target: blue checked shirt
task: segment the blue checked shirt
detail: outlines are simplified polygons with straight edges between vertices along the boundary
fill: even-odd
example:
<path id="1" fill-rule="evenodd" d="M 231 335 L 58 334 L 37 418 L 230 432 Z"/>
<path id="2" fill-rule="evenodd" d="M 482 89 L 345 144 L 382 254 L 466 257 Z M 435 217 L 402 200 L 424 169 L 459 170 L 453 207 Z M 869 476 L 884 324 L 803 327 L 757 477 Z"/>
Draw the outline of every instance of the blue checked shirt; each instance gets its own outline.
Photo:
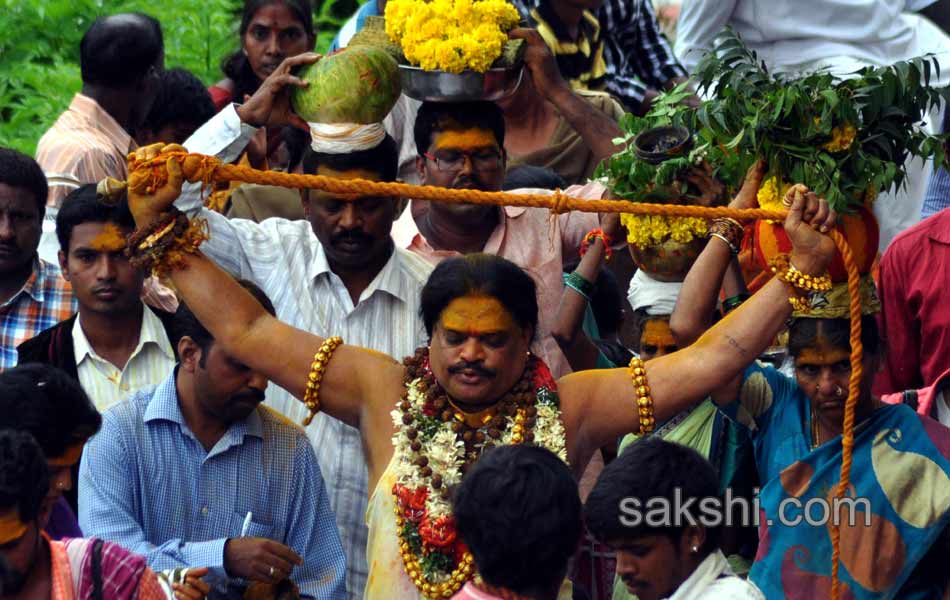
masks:
<path id="1" fill-rule="evenodd" d="M 0 371 L 16 366 L 18 358 L 17 345 L 32 338 L 41 332 L 71 317 L 77 310 L 77 305 L 69 283 L 63 279 L 57 266 L 37 258 L 34 263 L 33 271 L 21 290 L 0 306 Z"/>
<path id="2" fill-rule="evenodd" d="M 290 575 L 304 598 L 340 600 L 345 597 L 345 559 L 318 464 L 304 431 L 262 405 L 245 420 L 234 424 L 208 453 L 186 425 L 178 403 L 175 382 L 176 369 L 162 384 L 135 394 L 104 413 L 102 428 L 85 447 L 79 475 L 79 518 L 83 533 L 117 543 L 145 557 L 153 571 L 183 567 L 210 567 L 211 598 L 241 598 L 246 582 L 228 578 L 222 565 L 226 539 L 239 537 L 247 513 L 253 513 L 247 536 L 273 539 L 292 548 L 305 562 Z"/>

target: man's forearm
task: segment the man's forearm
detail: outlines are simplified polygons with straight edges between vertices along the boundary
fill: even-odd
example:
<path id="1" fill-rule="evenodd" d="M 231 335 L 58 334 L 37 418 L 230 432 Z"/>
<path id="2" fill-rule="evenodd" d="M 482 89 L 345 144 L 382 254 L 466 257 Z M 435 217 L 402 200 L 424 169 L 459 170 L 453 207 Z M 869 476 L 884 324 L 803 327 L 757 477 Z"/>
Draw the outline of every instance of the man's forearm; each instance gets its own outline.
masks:
<path id="1" fill-rule="evenodd" d="M 614 144 L 612 140 L 623 135 L 619 126 L 608 115 L 565 87 L 553 95 L 549 99 L 571 126 L 582 138 L 591 150 L 597 163 L 615 153 L 621 148 Z"/>

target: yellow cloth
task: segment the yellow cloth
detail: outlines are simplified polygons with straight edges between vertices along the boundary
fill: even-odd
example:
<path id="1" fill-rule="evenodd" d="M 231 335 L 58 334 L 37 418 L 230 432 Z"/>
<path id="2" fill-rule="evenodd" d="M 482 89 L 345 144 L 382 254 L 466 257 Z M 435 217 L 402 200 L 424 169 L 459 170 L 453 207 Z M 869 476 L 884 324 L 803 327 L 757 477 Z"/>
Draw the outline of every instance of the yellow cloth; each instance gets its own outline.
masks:
<path id="1" fill-rule="evenodd" d="M 833 286 L 831 290 L 824 292 L 817 292 L 812 295 L 811 302 L 811 310 L 807 315 L 794 311 L 792 317 L 819 318 L 849 318 L 849 293 L 847 283 L 840 283 Z M 880 312 L 881 306 L 875 286 L 870 274 L 861 278 L 860 284 L 861 304 L 862 315 L 870 315 Z"/>
<path id="2" fill-rule="evenodd" d="M 405 572 L 404 565 L 399 549 L 396 523 L 394 517 L 395 501 L 391 491 L 396 481 L 396 474 L 394 469 L 395 455 L 379 480 L 369 499 L 366 515 L 366 522 L 368 527 L 367 560 L 369 566 L 367 582 L 363 596 L 367 600 L 386 598 L 393 600 L 422 600 L 423 597 Z"/>

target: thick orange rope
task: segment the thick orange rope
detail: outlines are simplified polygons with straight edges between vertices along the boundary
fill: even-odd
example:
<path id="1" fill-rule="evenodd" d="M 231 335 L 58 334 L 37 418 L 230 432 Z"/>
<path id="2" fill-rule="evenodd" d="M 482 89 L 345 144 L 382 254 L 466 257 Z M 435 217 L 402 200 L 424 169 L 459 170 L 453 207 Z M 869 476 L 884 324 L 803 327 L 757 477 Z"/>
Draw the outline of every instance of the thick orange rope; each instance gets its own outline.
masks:
<path id="1" fill-rule="evenodd" d="M 708 207 L 643 203 L 621 200 L 591 200 L 570 197 L 557 190 L 553 195 L 525 194 L 434 187 L 354 179 L 344 180 L 325 176 L 294 174 L 272 171 L 262 171 L 239 165 L 223 164 L 215 158 L 196 154 L 166 153 L 151 161 L 139 163 L 130 157 L 129 184 L 136 189 L 155 188 L 161 185 L 167 176 L 164 166 L 170 156 L 180 157 L 183 173 L 189 181 L 207 184 L 218 181 L 233 181 L 302 189 L 319 189 L 336 194 L 408 197 L 441 202 L 502 205 L 545 208 L 557 214 L 569 211 L 658 215 L 674 217 L 729 218 L 746 221 L 760 219 L 783 221 L 788 212 L 759 209 L 731 209 L 727 207 Z M 833 229 L 829 234 L 841 255 L 848 277 L 850 322 L 851 370 L 842 434 L 842 464 L 835 498 L 843 498 L 850 484 L 854 435 L 855 408 L 863 375 L 863 347 L 861 340 L 860 276 L 849 245 L 841 233 Z M 840 599 L 839 565 L 840 555 L 840 529 L 836 518 L 832 526 L 832 600 Z"/>

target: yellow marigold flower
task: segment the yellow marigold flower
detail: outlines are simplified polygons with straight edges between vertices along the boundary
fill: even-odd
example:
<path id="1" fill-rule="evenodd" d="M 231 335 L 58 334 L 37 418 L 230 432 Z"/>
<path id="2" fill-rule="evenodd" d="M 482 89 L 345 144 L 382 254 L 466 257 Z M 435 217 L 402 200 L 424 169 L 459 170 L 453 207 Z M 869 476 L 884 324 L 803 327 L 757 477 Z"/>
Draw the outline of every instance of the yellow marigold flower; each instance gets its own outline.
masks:
<path id="1" fill-rule="evenodd" d="M 764 180 L 757 194 L 757 201 L 760 208 L 768 210 L 786 210 L 783 204 L 783 200 L 787 191 L 792 185 L 784 182 L 779 186 L 776 176 Z"/>
<path id="2" fill-rule="evenodd" d="M 851 124 L 846 124 L 843 126 L 832 128 L 832 140 L 822 146 L 822 148 L 832 153 L 840 152 L 848 149 L 852 144 L 857 132 L 856 128 Z"/>
<path id="3" fill-rule="evenodd" d="M 708 229 L 706 220 L 699 218 L 684 218 L 649 215 L 638 215 L 625 213 L 621 215 L 621 221 L 628 231 L 628 243 L 641 248 L 660 244 L 670 239 L 683 244 L 689 243 L 698 237 L 704 237 L 707 233 Z"/>
<path id="4" fill-rule="evenodd" d="M 518 24 L 520 16 L 516 9 L 506 0 L 390 0 L 385 9 L 387 34 L 393 42 L 399 44 L 409 62 L 427 70 L 441 70 L 458 73 L 466 69 L 484 72 L 500 57 L 507 38 L 507 32 Z"/>

